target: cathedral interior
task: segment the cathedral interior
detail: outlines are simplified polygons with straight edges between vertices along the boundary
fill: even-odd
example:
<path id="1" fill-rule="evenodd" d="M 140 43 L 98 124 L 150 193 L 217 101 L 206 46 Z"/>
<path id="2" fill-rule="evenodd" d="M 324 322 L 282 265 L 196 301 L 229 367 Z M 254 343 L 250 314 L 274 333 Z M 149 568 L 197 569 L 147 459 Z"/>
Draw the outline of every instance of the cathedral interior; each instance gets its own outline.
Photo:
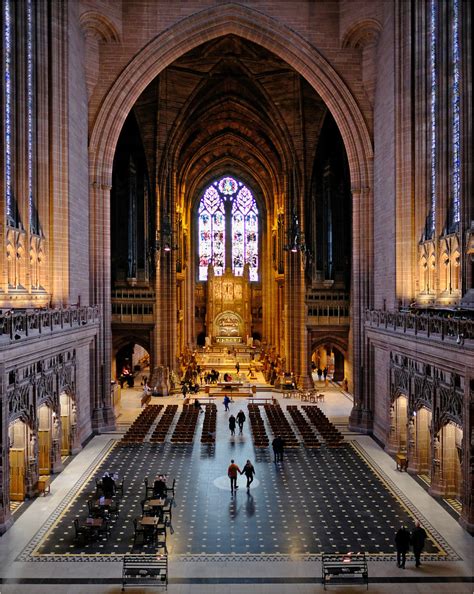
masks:
<path id="1" fill-rule="evenodd" d="M 472 592 L 474 515 L 474 210 L 472 175 L 472 52 L 471 5 L 467 0 L 172 0 L 1 0 L 2 68 L 0 135 L 1 225 L 0 352 L 0 592 L 119 592 L 123 584 L 140 593 L 146 586 L 178 593 L 310 593 L 327 588 L 342 593 L 369 585 L 373 592 Z M 413 531 L 418 521 L 427 533 L 419 568 L 409 552 L 405 572 L 397 563 L 395 534 L 402 525 Z M 234 458 L 241 470 L 249 459 L 256 472 L 252 482 L 238 475 L 238 490 L 232 490 L 227 468 Z M 234 433 L 228 419 L 244 410 L 245 422 Z M 159 496 L 155 479 L 163 474 L 167 489 Z M 284 438 L 282 461 L 273 440 Z"/>

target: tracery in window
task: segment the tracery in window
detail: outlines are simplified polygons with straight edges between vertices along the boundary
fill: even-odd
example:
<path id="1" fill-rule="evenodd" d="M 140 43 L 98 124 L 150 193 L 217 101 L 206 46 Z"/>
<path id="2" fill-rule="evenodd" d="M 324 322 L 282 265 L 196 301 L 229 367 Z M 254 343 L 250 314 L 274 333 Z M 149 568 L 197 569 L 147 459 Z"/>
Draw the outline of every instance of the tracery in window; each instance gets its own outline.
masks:
<path id="1" fill-rule="evenodd" d="M 34 100 L 33 57 L 33 15 L 32 0 L 27 0 L 26 5 L 27 28 L 26 45 L 27 64 L 26 64 L 27 112 L 27 159 L 28 205 L 30 228 L 31 233 L 38 234 L 39 230 L 37 210 L 34 198 L 33 182 L 34 160 L 33 156 L 34 146 L 34 133 L 33 129 L 34 123 Z"/>
<path id="2" fill-rule="evenodd" d="M 226 266 L 226 257 L 230 257 L 233 273 L 238 276 L 242 276 L 245 264 L 249 263 L 250 281 L 258 281 L 259 256 L 258 252 L 259 216 L 257 205 L 253 194 L 245 185 L 231 177 L 224 177 L 207 188 L 200 201 L 198 214 L 199 258 L 199 281 L 207 280 L 207 272 L 209 264 L 214 264 L 214 273 L 218 276 L 222 275 Z M 226 251 L 226 230 L 230 227 L 231 246 Z"/>

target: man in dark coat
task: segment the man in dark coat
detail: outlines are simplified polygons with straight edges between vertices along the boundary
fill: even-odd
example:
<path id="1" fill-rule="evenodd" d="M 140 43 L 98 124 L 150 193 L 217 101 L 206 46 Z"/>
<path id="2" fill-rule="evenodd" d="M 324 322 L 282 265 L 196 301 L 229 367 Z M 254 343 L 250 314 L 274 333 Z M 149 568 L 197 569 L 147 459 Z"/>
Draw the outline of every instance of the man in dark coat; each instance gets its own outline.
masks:
<path id="1" fill-rule="evenodd" d="M 395 539 L 396 548 L 397 552 L 397 566 L 404 569 L 405 568 L 406 554 L 409 550 L 410 542 L 410 533 L 406 527 L 407 526 L 401 526 L 401 527 L 396 534 Z"/>
<path id="2" fill-rule="evenodd" d="M 416 567 L 419 567 L 421 565 L 420 560 L 420 556 L 424 546 L 427 535 L 425 531 L 421 526 L 419 521 L 416 521 L 415 528 L 412 532 L 411 536 L 411 540 L 413 547 L 414 556 L 415 556 Z"/>
<path id="3" fill-rule="evenodd" d="M 274 439 L 272 443 L 273 450 L 274 454 L 274 462 L 283 461 L 284 445 L 284 441 L 280 435 L 277 435 Z"/>
<path id="4" fill-rule="evenodd" d="M 242 409 L 241 409 L 237 415 L 237 417 L 236 417 L 239 428 L 240 435 L 243 431 L 243 426 L 246 419 L 245 413 L 244 413 Z"/>

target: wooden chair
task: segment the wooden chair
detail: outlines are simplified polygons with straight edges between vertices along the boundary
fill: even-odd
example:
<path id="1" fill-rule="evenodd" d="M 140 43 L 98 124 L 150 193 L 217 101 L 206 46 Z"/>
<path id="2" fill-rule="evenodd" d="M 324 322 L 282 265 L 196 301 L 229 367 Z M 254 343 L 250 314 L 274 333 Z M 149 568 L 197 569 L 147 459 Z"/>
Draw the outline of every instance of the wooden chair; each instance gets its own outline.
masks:
<path id="1" fill-rule="evenodd" d="M 145 499 L 147 499 L 153 497 L 153 483 L 150 487 L 149 484 L 148 477 L 145 477 L 144 481 L 145 487 Z"/>
<path id="2" fill-rule="evenodd" d="M 75 518 L 74 521 L 74 525 L 75 533 L 74 540 L 77 542 L 81 540 L 85 542 L 89 540 L 91 535 L 91 531 L 90 529 L 83 526 L 80 526 L 79 519 L 80 518 Z"/>
<path id="3" fill-rule="evenodd" d="M 176 479 L 174 478 L 171 486 L 166 488 L 167 492 L 171 492 L 174 499 L 175 493 Z"/>
<path id="4" fill-rule="evenodd" d="M 144 544 L 145 540 L 145 531 L 143 526 L 141 526 L 140 522 L 140 518 L 135 518 L 133 519 L 134 529 L 134 539 L 133 544 L 136 545 L 139 538 L 141 538 L 141 544 Z"/>

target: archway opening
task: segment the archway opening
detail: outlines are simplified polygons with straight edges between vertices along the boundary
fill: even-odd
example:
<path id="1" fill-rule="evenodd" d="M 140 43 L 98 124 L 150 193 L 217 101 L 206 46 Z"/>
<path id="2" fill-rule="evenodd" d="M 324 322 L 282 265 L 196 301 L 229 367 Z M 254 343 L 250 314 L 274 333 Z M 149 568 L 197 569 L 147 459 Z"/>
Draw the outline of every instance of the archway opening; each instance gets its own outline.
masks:
<path id="1" fill-rule="evenodd" d="M 64 392 L 60 394 L 60 406 L 61 428 L 60 444 L 61 456 L 68 456 L 72 453 L 76 432 L 76 409 L 74 397 Z"/>
<path id="2" fill-rule="evenodd" d="M 410 425 L 415 434 L 412 440 L 414 444 L 414 451 L 409 453 L 409 468 L 421 475 L 425 475 L 429 481 L 431 469 L 431 435 L 430 431 L 432 420 L 432 413 L 427 408 L 423 407 L 416 411 L 410 422 Z"/>
<path id="3" fill-rule="evenodd" d="M 18 419 L 9 425 L 9 439 L 10 447 L 9 456 L 10 490 L 10 500 L 14 502 L 19 502 L 24 501 L 27 493 L 27 463 L 28 459 L 31 454 L 29 450 L 31 448 L 30 437 L 31 432 L 29 426 L 24 422 Z"/>
<path id="4" fill-rule="evenodd" d="M 445 496 L 459 498 L 462 491 L 462 471 L 461 466 L 462 440 L 463 432 L 461 428 L 452 421 L 442 427 L 440 434 L 441 446 L 441 454 L 442 458 L 441 462 L 443 479 L 445 484 Z"/>
<path id="5" fill-rule="evenodd" d="M 51 473 L 52 465 L 52 442 L 53 438 L 52 423 L 52 410 L 48 405 L 44 404 L 38 408 L 38 470 L 40 475 L 48 475 Z"/>

